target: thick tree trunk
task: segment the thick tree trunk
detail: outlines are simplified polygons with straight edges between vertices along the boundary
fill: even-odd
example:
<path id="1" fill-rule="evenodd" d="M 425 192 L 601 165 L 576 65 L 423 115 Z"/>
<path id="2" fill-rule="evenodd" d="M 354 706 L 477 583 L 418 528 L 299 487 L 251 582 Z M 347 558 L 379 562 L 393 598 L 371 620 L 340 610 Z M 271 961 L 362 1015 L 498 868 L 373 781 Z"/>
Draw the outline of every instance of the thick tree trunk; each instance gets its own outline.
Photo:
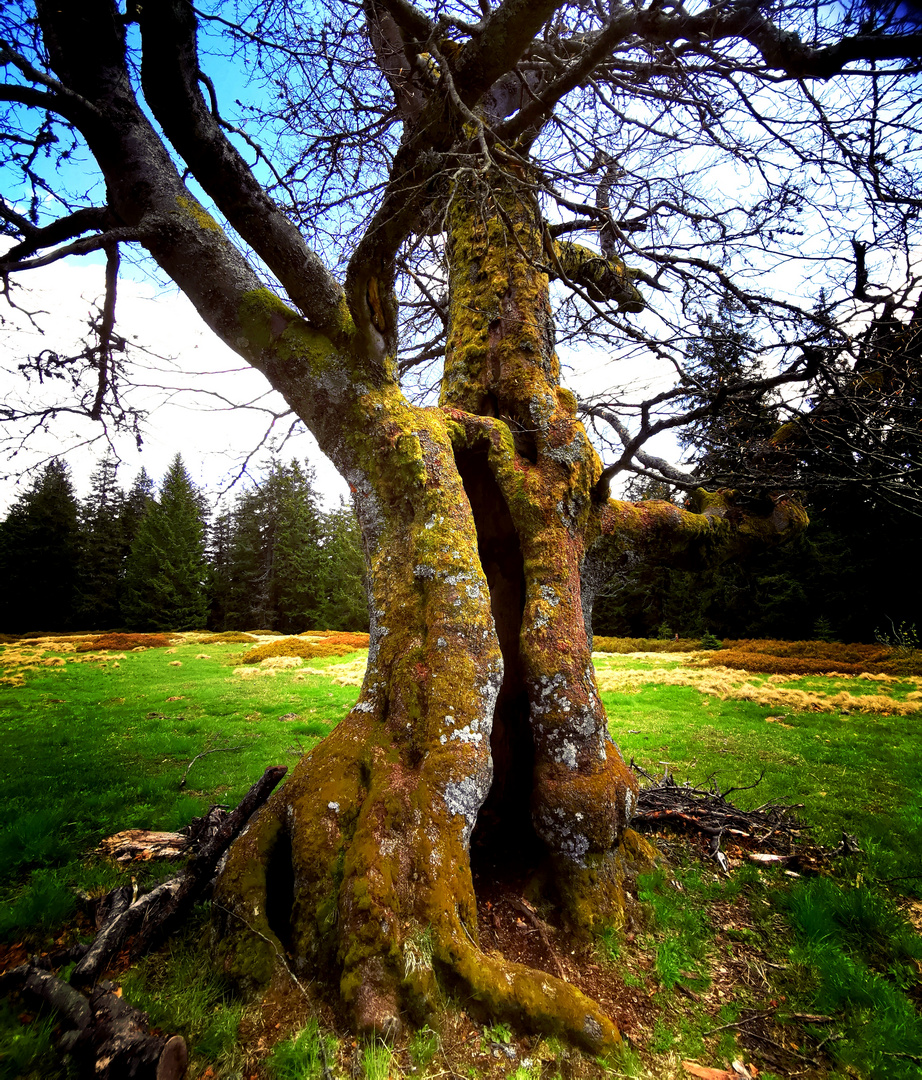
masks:
<path id="1" fill-rule="evenodd" d="M 501 176 L 478 190 L 470 186 L 449 206 L 450 327 L 441 403 L 436 409 L 413 409 L 394 388 L 366 389 L 354 403 L 357 438 L 326 445 L 354 486 L 370 571 L 371 649 L 359 703 L 330 736 L 309 753 L 232 850 L 216 891 L 218 947 L 227 971 L 250 985 L 266 983 L 280 959 L 300 973 L 323 973 L 335 983 L 359 1030 L 391 1034 L 438 1008 L 437 979 L 463 986 L 466 997 L 494 1015 L 604 1053 L 620 1042 L 616 1022 L 569 983 L 479 949 L 472 863 L 482 859 L 485 873 L 505 864 L 528 870 L 548 912 L 575 934 L 592 933 L 624 919 L 625 876 L 656 856 L 650 846 L 626 828 L 635 804 L 637 786 L 611 739 L 595 682 L 583 605 L 581 571 L 587 586 L 632 560 L 690 552 L 699 562 L 727 555 L 745 522 L 731 520 L 726 496 L 714 498 L 697 514 L 662 503 L 643 508 L 594 500 L 602 467 L 576 416 L 575 398 L 559 386 L 540 217 L 526 187 Z M 777 507 L 755 541 L 784 535 L 792 515 Z"/>
<path id="2" fill-rule="evenodd" d="M 233 845 L 216 890 L 219 947 L 227 970 L 252 983 L 266 982 L 279 961 L 335 980 L 360 1029 L 389 1032 L 423 1017 L 438 1003 L 437 976 L 457 981 L 490 1012 L 601 1050 L 619 1042 L 614 1021 L 567 983 L 479 950 L 471 860 L 483 851 L 544 861 L 546 894 L 575 932 L 619 919 L 626 862 L 650 852 L 626 830 L 637 788 L 610 739 L 594 679 L 582 602 L 584 587 L 638 558 L 727 555 L 746 530 L 723 495 L 693 514 L 662 505 L 644 509 L 598 502 L 601 465 L 576 417 L 576 399 L 560 386 L 545 267 L 632 311 L 641 303 L 623 263 L 549 240 L 519 156 L 494 148 L 503 168 L 469 167 L 470 108 L 494 109 L 494 121 L 523 86 L 502 78 L 552 11 L 546 4 L 502 5 L 462 52 L 455 74 L 457 102 L 433 92 L 426 103 L 407 101 L 407 125 L 382 201 L 354 251 L 343 289 L 261 188 L 202 97 L 193 8 L 185 3 L 138 5 L 147 109 L 140 106 L 126 55 L 126 22 L 109 0 L 69 4 L 37 0 L 44 44 L 61 87 L 47 90 L 48 101 L 80 129 L 106 180 L 107 212 L 122 239 L 137 239 L 194 304 L 209 326 L 281 392 L 353 487 L 369 566 L 372 635 L 368 669 L 358 703 L 344 722 L 308 755 Z M 443 394 L 438 409 L 409 406 L 397 382 L 394 265 L 399 247 L 421 221 L 426 200 L 447 230 L 451 296 Z M 195 179 L 291 297 L 292 307 L 277 296 L 189 189 L 147 111 L 151 110 Z M 783 505 L 771 510 L 770 537 L 782 535 L 793 518 Z M 404 66 L 381 22 L 385 70 Z M 449 206 L 434 178 L 450 167 Z"/>
<path id="3" fill-rule="evenodd" d="M 575 417 L 573 396 L 560 389 L 545 275 L 539 270 L 542 239 L 532 203 L 514 188 L 500 193 L 500 207 L 485 188 L 484 201 L 453 206 L 452 334 L 441 408 L 417 411 L 379 394 L 373 405 L 383 437 L 369 463 L 358 500 L 371 571 L 372 644 L 363 692 L 349 717 L 309 755 L 232 852 L 217 891 L 227 969 L 252 982 L 266 981 L 281 954 L 299 969 L 332 972 L 359 1028 L 388 1032 L 434 1007 L 438 972 L 459 981 L 490 1011 L 602 1051 L 619 1042 L 616 1024 L 574 988 L 546 974 L 516 967 L 478 949 L 471 851 L 543 860 L 549 894 L 575 929 L 616 921 L 622 904 L 620 843 L 637 788 L 610 738 L 595 683 L 581 609 L 579 575 L 599 463 Z M 505 218 L 512 214 L 529 259 L 508 259 Z"/>

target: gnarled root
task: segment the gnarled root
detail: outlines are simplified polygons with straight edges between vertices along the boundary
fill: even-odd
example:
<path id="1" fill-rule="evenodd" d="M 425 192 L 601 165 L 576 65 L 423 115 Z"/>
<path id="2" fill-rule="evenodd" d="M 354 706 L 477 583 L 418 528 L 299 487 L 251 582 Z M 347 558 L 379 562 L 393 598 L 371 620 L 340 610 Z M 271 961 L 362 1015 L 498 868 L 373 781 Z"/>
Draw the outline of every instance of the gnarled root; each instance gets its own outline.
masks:
<path id="1" fill-rule="evenodd" d="M 373 722 L 355 712 L 302 760 L 288 784 L 273 797 L 232 850 L 215 892 L 216 949 L 227 972 L 252 988 L 267 984 L 280 962 L 297 975 L 321 975 L 335 985 L 357 1031 L 394 1037 L 405 1023 L 421 1024 L 444 1004 L 439 985 L 449 985 L 489 1015 L 534 1032 L 559 1036 L 598 1055 L 620 1044 L 617 1026 L 598 1006 L 570 983 L 479 949 L 477 938 L 477 912 L 468 851 L 469 833 L 490 777 L 476 771 L 484 756 L 457 745 L 439 761 L 436 747 L 418 769 L 409 769 L 400 756 L 377 745 Z M 568 920 L 597 921 L 601 900 L 608 906 L 607 925 L 617 922 L 623 903 L 623 877 L 631 860 L 650 857 L 649 844 L 628 832 L 624 856 L 616 852 L 581 869 L 563 862 L 553 873 L 557 893 L 566 906 Z"/>

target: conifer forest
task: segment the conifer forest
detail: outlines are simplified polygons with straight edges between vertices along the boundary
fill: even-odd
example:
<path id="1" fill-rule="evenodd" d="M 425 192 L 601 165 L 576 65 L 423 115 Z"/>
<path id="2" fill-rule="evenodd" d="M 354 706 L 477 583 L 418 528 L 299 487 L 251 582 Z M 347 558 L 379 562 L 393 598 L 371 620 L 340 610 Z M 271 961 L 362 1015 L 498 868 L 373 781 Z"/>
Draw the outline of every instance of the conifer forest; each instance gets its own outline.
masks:
<path id="1" fill-rule="evenodd" d="M 157 483 L 142 469 L 126 490 L 119 485 L 115 460 L 109 455 L 98 461 L 85 499 L 77 497 L 65 462 L 51 461 L 0 521 L 0 567 L 6 584 L 0 603 L 0 632 L 85 629 L 174 630 L 212 628 L 218 631 L 252 629 L 299 633 L 309 629 L 368 630 L 368 618 L 361 548 L 354 514 L 348 506 L 325 512 L 314 491 L 311 469 L 296 461 L 273 461 L 260 482 L 237 494 L 226 510 L 212 514 L 207 494 L 194 486 L 179 455 Z"/>

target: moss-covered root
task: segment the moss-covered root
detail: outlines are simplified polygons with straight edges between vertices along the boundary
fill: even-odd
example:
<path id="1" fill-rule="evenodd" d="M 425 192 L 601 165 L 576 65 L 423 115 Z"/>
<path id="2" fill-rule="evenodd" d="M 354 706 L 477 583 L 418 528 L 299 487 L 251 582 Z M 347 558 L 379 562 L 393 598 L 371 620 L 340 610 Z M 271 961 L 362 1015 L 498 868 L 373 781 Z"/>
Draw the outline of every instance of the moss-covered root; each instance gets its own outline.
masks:
<path id="1" fill-rule="evenodd" d="M 612 1019 L 602 1012 L 598 1004 L 569 983 L 543 972 L 506 961 L 496 955 L 483 953 L 465 942 L 450 942 L 447 955 L 440 957 L 463 984 L 472 998 L 492 1017 L 544 1036 L 556 1037 L 596 1055 L 605 1055 L 621 1046 L 620 1032 Z"/>
<path id="2" fill-rule="evenodd" d="M 230 849 L 213 898 L 212 946 L 214 955 L 227 975 L 249 992 L 269 983 L 283 950 L 281 943 L 269 924 L 267 870 L 271 854 L 277 844 L 284 824 L 269 801 Z"/>
<path id="3" fill-rule="evenodd" d="M 623 928 L 627 923 L 632 903 L 633 884 L 638 874 L 650 872 L 662 861 L 662 856 L 650 842 L 632 829 L 625 829 L 615 850 L 610 853 L 591 855 L 578 862 L 560 854 L 551 860 L 549 894 L 553 896 L 560 920 L 570 934 L 580 938 L 596 937 L 609 927 Z"/>

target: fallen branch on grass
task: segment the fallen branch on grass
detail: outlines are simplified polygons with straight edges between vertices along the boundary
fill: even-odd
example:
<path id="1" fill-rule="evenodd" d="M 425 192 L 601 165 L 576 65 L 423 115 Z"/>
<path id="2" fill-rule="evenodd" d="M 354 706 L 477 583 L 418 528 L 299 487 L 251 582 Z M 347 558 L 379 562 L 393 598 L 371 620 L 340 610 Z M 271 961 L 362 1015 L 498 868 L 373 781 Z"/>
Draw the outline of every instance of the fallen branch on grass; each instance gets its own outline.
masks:
<path id="1" fill-rule="evenodd" d="M 88 949 L 82 946 L 74 952 L 80 957 L 69 984 L 35 964 L 24 964 L 1 976 L 0 990 L 16 990 L 55 1009 L 62 1016 L 64 1032 L 57 1041 L 60 1051 L 72 1055 L 82 1075 L 100 1080 L 121 1080 L 130 1076 L 142 1080 L 179 1080 L 185 1073 L 188 1055 L 183 1037 L 149 1033 L 147 1016 L 121 999 L 119 990 L 110 982 L 99 982 L 86 996 L 78 987 L 92 985 L 115 953 L 129 937 L 133 955 L 142 954 L 205 894 L 223 854 L 288 771 L 283 765 L 267 769 L 231 814 L 216 806 L 181 834 L 168 834 L 182 837 L 184 852 L 193 852 L 184 870 L 139 898 L 133 886 L 121 886 L 107 894 L 97 908 L 98 934 Z"/>
<path id="2" fill-rule="evenodd" d="M 61 1015 L 63 1032 L 57 1039 L 58 1050 L 71 1055 L 79 1070 L 79 1075 L 98 1080 L 122 1080 L 127 1077 L 143 1080 L 179 1080 L 185 1074 L 188 1058 L 186 1041 L 179 1035 L 167 1036 L 150 1033 L 148 1016 L 123 1000 L 112 983 L 101 982 L 88 998 L 54 975 L 32 964 L 24 964 L 6 973 L 2 979 L 3 990 L 17 990 L 29 999 L 49 1005 Z"/>
<path id="3" fill-rule="evenodd" d="M 189 855 L 213 837 L 227 817 L 227 812 L 222 806 L 213 806 L 206 816 L 193 819 L 189 826 L 177 832 L 165 832 L 153 830 L 125 830 L 103 840 L 99 848 L 100 853 L 121 863 L 159 859 L 174 859 Z"/>
<path id="4" fill-rule="evenodd" d="M 219 860 L 254 812 L 268 797 L 288 770 L 283 765 L 268 769 L 252 787 L 236 809 L 221 820 L 214 831 L 191 858 L 182 873 L 158 886 L 106 920 L 86 954 L 73 970 L 72 981 L 77 985 L 88 985 L 95 981 L 110 959 L 126 939 L 131 935 L 133 952 L 138 955 L 147 950 L 154 939 L 166 930 L 202 896 L 213 877 Z"/>
<path id="5" fill-rule="evenodd" d="M 681 785 L 667 772 L 658 781 L 632 760 L 631 767 L 651 783 L 640 789 L 637 809 L 631 825 L 641 830 L 668 828 L 700 834 L 710 839 L 711 856 L 720 859 L 720 840 L 726 836 L 747 849 L 756 849 L 753 859 L 760 862 L 788 865 L 812 861 L 821 853 L 819 848 L 807 852 L 803 849 L 803 841 L 808 838 L 807 828 L 793 814 L 803 806 L 767 803 L 751 811 L 744 811 L 727 800 L 727 795 L 734 791 L 751 790 L 763 779 L 744 787 L 732 787 L 722 791 L 715 785 L 708 789 L 696 787 L 687 782 Z M 795 843 L 801 843 L 801 850 L 794 852 Z"/>

